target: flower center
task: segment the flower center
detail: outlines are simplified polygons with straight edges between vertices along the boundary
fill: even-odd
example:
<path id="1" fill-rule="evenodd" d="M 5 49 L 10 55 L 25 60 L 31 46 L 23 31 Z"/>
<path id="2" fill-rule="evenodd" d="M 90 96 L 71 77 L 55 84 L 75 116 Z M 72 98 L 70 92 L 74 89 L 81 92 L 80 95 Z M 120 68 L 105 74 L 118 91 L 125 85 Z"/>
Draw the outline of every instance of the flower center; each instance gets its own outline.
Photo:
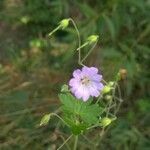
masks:
<path id="1" fill-rule="evenodd" d="M 90 83 L 90 79 L 88 77 L 84 77 L 81 79 L 81 83 L 84 85 L 88 85 Z"/>

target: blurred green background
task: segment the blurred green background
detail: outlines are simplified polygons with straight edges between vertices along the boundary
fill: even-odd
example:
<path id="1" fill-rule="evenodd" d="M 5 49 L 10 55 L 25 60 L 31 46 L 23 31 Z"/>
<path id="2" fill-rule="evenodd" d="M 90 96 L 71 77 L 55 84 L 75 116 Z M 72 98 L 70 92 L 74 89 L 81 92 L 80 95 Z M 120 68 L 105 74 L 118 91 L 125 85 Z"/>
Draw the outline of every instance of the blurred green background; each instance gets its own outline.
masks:
<path id="1" fill-rule="evenodd" d="M 93 150 L 94 141 L 98 141 L 98 150 L 150 150 L 150 100 L 149 96 L 150 84 L 149 80 L 150 48 L 150 0 L 57 0 L 0 0 L 0 150 L 55 150 L 70 133 L 67 128 L 63 127 L 57 119 L 53 118 L 48 126 L 39 128 L 38 125 L 42 116 L 46 113 L 54 111 L 60 106 L 58 98 L 58 93 L 62 84 L 67 83 L 73 70 L 78 67 L 77 60 L 77 53 L 75 50 L 77 47 L 77 36 L 72 24 L 65 31 L 57 31 L 49 40 L 46 35 L 55 28 L 62 19 L 70 17 L 77 23 L 83 43 L 88 35 L 95 34 L 100 35 L 100 39 L 96 47 L 85 63 L 86 65 L 99 67 L 105 80 L 113 80 L 117 72 L 121 69 L 123 74 L 123 78 L 120 84 L 124 101 L 118 114 L 118 119 L 114 122 L 101 140 L 97 135 L 97 129 L 87 134 L 86 138 L 80 137 L 78 148 L 80 150 Z M 89 48 L 82 49 L 82 55 L 86 54 Z M 71 140 L 69 144 L 71 145 L 73 141 Z M 67 146 L 62 149 L 66 150 Z"/>

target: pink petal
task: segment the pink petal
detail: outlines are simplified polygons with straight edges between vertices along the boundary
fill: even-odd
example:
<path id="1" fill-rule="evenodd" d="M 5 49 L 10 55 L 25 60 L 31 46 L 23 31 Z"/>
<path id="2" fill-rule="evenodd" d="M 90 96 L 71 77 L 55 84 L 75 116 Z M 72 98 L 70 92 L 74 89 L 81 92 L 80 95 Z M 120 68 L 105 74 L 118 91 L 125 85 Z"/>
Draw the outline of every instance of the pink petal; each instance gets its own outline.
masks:
<path id="1" fill-rule="evenodd" d="M 82 91 L 83 89 L 82 94 L 83 101 L 87 101 L 89 99 L 90 95 L 89 91 L 87 87 L 83 87 Z"/>
<path id="2" fill-rule="evenodd" d="M 102 90 L 104 86 L 102 83 L 98 82 L 94 82 L 92 83 L 96 86 L 97 90 Z"/>
<path id="3" fill-rule="evenodd" d="M 69 81 L 69 85 L 72 87 L 77 86 L 79 86 L 79 81 L 77 79 L 73 78 Z"/>
<path id="4" fill-rule="evenodd" d="M 90 95 L 93 96 L 97 97 L 101 94 L 100 93 L 97 88 L 93 83 L 89 88 Z"/>
<path id="5" fill-rule="evenodd" d="M 79 69 L 75 70 L 73 73 L 73 77 L 78 78 L 80 78 L 81 72 L 81 70 Z"/>
<path id="6" fill-rule="evenodd" d="M 100 82 L 102 78 L 102 75 L 96 74 L 94 75 L 90 75 L 90 79 L 93 81 L 96 81 Z"/>

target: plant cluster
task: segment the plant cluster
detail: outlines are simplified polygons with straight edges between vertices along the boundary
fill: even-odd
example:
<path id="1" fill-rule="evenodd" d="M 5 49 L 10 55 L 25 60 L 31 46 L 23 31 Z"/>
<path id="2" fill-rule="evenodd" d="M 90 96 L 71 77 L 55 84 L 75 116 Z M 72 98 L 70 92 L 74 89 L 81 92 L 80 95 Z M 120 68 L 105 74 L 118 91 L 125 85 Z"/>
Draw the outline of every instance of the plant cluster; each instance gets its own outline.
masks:
<path id="1" fill-rule="evenodd" d="M 73 78 L 69 80 L 69 85 L 63 85 L 61 89 L 61 93 L 59 94 L 59 98 L 61 102 L 60 112 L 62 112 L 62 116 L 56 113 L 51 113 L 47 114 L 43 117 L 41 121 L 40 126 L 47 125 L 52 116 L 58 117 L 64 124 L 70 128 L 72 135 L 57 149 L 59 149 L 74 135 L 76 136 L 75 141 L 74 149 L 76 149 L 78 136 L 85 133 L 87 130 L 91 130 L 98 127 L 102 130 L 99 132 L 104 132 L 105 128 L 113 121 L 116 119 L 116 114 L 119 108 L 122 101 L 120 89 L 118 83 L 120 79 L 120 74 L 117 74 L 115 81 L 107 82 L 103 79 L 102 75 L 100 75 L 98 69 L 94 67 L 88 67 L 83 64 L 83 62 L 89 55 L 93 49 L 93 46 L 87 54 L 82 59 L 81 54 L 82 48 L 88 45 L 94 45 L 97 43 L 99 36 L 97 35 L 92 35 L 87 38 L 86 42 L 81 45 L 80 34 L 78 30 L 77 26 L 73 20 L 74 19 L 68 18 L 70 19 L 63 19 L 59 24 L 53 31 L 49 33 L 49 37 L 58 30 L 61 29 L 63 30 L 68 27 L 69 23 L 72 22 L 74 26 L 78 36 L 79 41 L 79 45 L 77 49 L 78 53 L 78 62 L 82 69 L 76 69 L 73 73 Z M 119 97 L 116 96 L 116 89 L 119 93 Z"/>

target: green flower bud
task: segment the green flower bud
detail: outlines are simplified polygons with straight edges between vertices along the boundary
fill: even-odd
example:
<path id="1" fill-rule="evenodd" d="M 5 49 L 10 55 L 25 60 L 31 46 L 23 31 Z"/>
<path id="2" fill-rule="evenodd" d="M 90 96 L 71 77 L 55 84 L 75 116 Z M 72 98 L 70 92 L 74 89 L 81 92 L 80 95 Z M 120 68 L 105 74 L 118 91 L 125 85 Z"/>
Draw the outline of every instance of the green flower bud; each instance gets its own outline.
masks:
<path id="1" fill-rule="evenodd" d="M 23 16 L 20 20 L 23 24 L 27 24 L 30 20 L 29 16 Z"/>
<path id="2" fill-rule="evenodd" d="M 106 100 L 111 101 L 112 100 L 112 96 L 111 95 L 107 95 L 105 96 Z"/>
<path id="3" fill-rule="evenodd" d="M 114 82 L 112 81 L 111 81 L 107 84 L 112 87 L 113 85 L 114 87 Z"/>
<path id="4" fill-rule="evenodd" d="M 61 88 L 61 92 L 69 92 L 69 88 L 68 85 L 64 84 Z"/>
<path id="5" fill-rule="evenodd" d="M 103 118 L 102 119 L 100 125 L 103 127 L 105 127 L 109 125 L 112 121 L 110 118 L 106 117 L 105 117 Z"/>
<path id="6" fill-rule="evenodd" d="M 87 40 L 89 43 L 89 44 L 94 43 L 98 40 L 99 36 L 97 35 L 92 35 L 88 37 Z"/>
<path id="7" fill-rule="evenodd" d="M 106 87 L 105 85 L 102 91 L 103 94 L 109 93 L 110 92 L 112 88 L 111 87 L 106 85 Z"/>
<path id="8" fill-rule="evenodd" d="M 50 120 L 51 114 L 47 114 L 43 116 L 40 123 L 40 126 L 44 126 L 48 124 L 49 120 Z"/>
<path id="9" fill-rule="evenodd" d="M 70 19 L 63 19 L 60 23 L 60 27 L 63 29 L 66 29 L 64 28 L 68 27 Z"/>

